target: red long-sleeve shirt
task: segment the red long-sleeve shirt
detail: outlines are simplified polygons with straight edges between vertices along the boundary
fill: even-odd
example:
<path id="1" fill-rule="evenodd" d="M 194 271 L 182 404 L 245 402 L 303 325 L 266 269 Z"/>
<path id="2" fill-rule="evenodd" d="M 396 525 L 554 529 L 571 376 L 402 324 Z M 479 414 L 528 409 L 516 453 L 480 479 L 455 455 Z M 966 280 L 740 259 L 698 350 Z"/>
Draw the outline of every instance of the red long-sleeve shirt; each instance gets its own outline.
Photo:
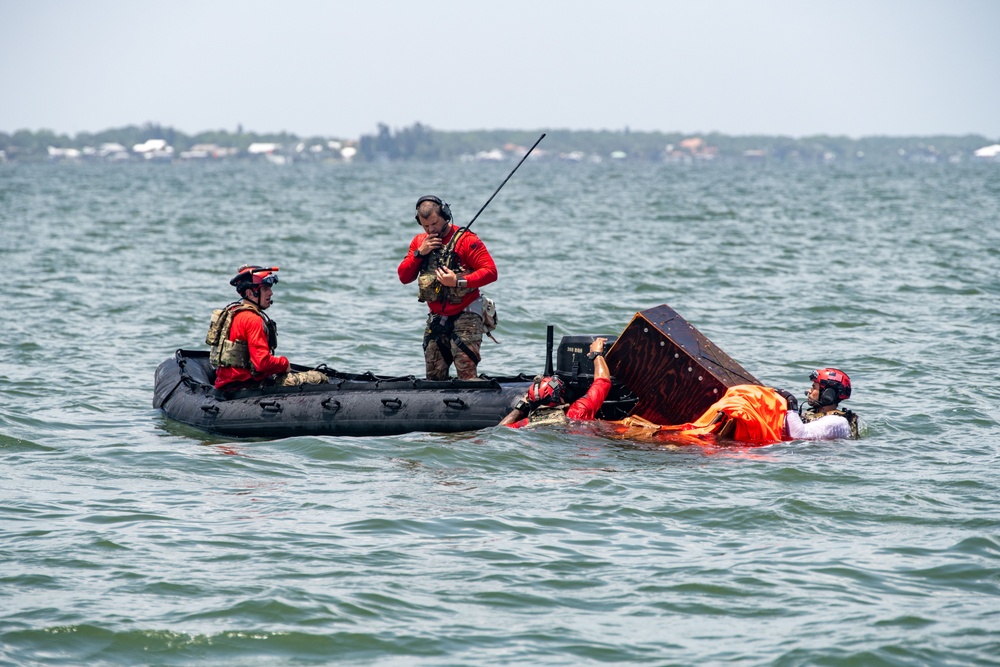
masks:
<path id="1" fill-rule="evenodd" d="M 593 382 L 584 396 L 576 400 L 568 409 L 566 415 L 568 419 L 580 421 L 592 421 L 609 393 L 611 386 L 611 381 L 606 378 L 596 378 Z M 529 424 L 529 416 L 510 424 L 510 428 L 520 428 Z"/>
<path id="2" fill-rule="evenodd" d="M 444 301 L 427 302 L 430 312 L 450 316 L 458 314 L 479 297 L 479 288 L 496 281 L 498 274 L 496 266 L 485 245 L 473 232 L 465 231 L 457 241 L 454 250 L 462 266 L 469 271 L 463 278 L 467 281 L 467 286 L 473 290 L 459 303 L 455 304 Z M 398 273 L 401 283 L 407 284 L 417 280 L 423 260 L 414 256 L 414 251 L 420 247 L 428 235 L 422 233 L 415 236 L 411 242 L 407 254 L 398 267 Z M 448 235 L 442 239 L 442 244 L 447 245 L 459 228 L 452 224 Z"/>
<path id="3" fill-rule="evenodd" d="M 288 358 L 281 356 L 273 356 L 270 350 L 267 333 L 262 317 L 250 310 L 242 310 L 235 315 L 229 331 L 229 340 L 234 342 L 242 340 L 247 342 L 251 364 L 254 370 L 232 367 L 221 367 L 217 369 L 215 387 L 221 390 L 226 385 L 233 382 L 261 381 L 273 375 L 288 372 L 290 366 Z"/>

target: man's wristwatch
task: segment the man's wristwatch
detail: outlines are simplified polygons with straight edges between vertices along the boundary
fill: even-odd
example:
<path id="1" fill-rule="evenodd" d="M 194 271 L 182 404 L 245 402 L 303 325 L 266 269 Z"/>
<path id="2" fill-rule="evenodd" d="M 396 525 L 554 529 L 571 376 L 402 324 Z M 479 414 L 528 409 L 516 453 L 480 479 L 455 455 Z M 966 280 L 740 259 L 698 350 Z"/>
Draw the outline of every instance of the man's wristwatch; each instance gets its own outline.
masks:
<path id="1" fill-rule="evenodd" d="M 413 250 L 413 256 L 417 259 L 422 259 L 423 257 L 424 256 L 420 254 L 419 248 Z"/>
<path id="2" fill-rule="evenodd" d="M 458 279 L 457 281 L 457 285 L 455 285 L 459 288 L 467 288 L 469 282 L 465 279 Z"/>
<path id="3" fill-rule="evenodd" d="M 600 356 L 604 356 L 604 355 L 603 351 L 598 351 L 594 352 L 589 352 L 586 357 L 590 360 L 594 360 L 596 357 Z"/>

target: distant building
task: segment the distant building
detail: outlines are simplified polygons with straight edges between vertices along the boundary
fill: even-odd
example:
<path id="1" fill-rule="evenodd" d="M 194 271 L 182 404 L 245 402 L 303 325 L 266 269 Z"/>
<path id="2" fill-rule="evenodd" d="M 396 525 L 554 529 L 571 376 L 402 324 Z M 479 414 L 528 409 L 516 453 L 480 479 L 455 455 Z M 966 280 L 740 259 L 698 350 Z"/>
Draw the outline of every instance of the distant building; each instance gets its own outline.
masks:
<path id="1" fill-rule="evenodd" d="M 709 146 L 701 137 L 690 137 L 679 142 L 679 147 L 675 148 L 671 143 L 667 145 L 664 152 L 664 159 L 667 162 L 680 163 L 687 163 L 693 160 L 714 160 L 718 155 L 718 148 L 713 146 Z"/>
<path id="2" fill-rule="evenodd" d="M 138 153 L 147 153 L 155 151 L 164 150 L 169 147 L 166 141 L 161 139 L 150 139 L 141 144 L 134 144 L 132 151 Z"/>
<path id="3" fill-rule="evenodd" d="M 224 158 L 235 154 L 238 150 L 234 148 L 221 147 L 216 144 L 211 144 L 201 143 L 193 145 L 189 150 L 180 152 L 179 157 L 184 160 L 217 159 Z"/>
<path id="4" fill-rule="evenodd" d="M 134 153 L 140 154 L 145 160 L 154 160 L 167 161 L 172 158 L 174 150 L 172 146 L 168 145 L 166 141 L 162 139 L 150 139 L 141 144 L 135 144 L 132 149 Z"/>
<path id="5" fill-rule="evenodd" d="M 281 145 L 276 143 L 256 142 L 258 143 L 251 143 L 247 150 L 250 155 L 266 155 L 275 153 L 281 149 Z"/>
<path id="6" fill-rule="evenodd" d="M 502 161 L 504 158 L 504 153 L 499 149 L 493 149 L 489 151 L 480 151 L 475 154 L 475 161 Z"/>
<path id="7" fill-rule="evenodd" d="M 1000 161 L 1000 144 L 994 144 L 992 145 L 983 147 L 974 151 L 974 158 L 982 160 Z"/>
<path id="8" fill-rule="evenodd" d="M 102 159 L 110 161 L 117 161 L 129 159 L 128 151 L 122 144 L 114 142 L 101 144 L 97 151 L 97 156 Z"/>
<path id="9" fill-rule="evenodd" d="M 82 154 L 80 150 L 73 148 L 62 148 L 50 146 L 46 148 L 50 160 L 55 161 L 59 161 L 76 160 L 80 158 Z"/>
<path id="10" fill-rule="evenodd" d="M 694 153 L 700 152 L 706 143 L 699 137 L 693 137 L 691 138 L 685 139 L 680 142 L 680 147 Z"/>

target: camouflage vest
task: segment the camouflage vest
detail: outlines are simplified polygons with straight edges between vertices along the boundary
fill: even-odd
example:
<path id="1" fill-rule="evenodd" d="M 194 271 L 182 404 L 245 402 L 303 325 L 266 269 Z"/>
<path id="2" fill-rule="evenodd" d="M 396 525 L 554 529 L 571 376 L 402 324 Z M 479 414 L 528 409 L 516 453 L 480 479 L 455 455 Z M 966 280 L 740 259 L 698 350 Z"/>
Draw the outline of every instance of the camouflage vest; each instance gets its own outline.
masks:
<path id="1" fill-rule="evenodd" d="M 800 415 L 803 423 L 808 423 L 829 415 L 835 415 L 843 417 L 848 421 L 850 428 L 851 438 L 856 440 L 860 438 L 859 419 L 857 414 L 850 410 L 840 408 L 824 413 L 816 412 L 810 409 L 806 410 Z"/>
<path id="2" fill-rule="evenodd" d="M 475 288 L 446 287 L 437 280 L 436 269 L 443 267 L 449 268 L 462 278 L 469 270 L 460 264 L 460 260 L 454 250 L 460 237 L 467 231 L 458 228 L 447 245 L 434 251 L 424 258 L 417 278 L 418 288 L 418 302 L 433 302 L 444 301 L 454 304 L 460 303 Z"/>
<path id="3" fill-rule="evenodd" d="M 531 412 L 528 418 L 528 425 L 533 427 L 538 426 L 553 426 L 566 425 L 570 421 L 566 414 L 569 404 L 556 407 L 539 408 Z"/>
<path id="4" fill-rule="evenodd" d="M 245 301 L 230 303 L 226 308 L 214 310 L 206 337 L 206 342 L 211 348 L 209 360 L 213 368 L 234 367 L 254 371 L 250 358 L 247 341 L 229 341 L 229 335 L 232 323 L 237 313 L 247 310 L 252 311 L 262 318 L 267 332 L 270 351 L 273 353 L 277 343 L 277 330 L 276 323 L 265 315 L 258 307 Z"/>

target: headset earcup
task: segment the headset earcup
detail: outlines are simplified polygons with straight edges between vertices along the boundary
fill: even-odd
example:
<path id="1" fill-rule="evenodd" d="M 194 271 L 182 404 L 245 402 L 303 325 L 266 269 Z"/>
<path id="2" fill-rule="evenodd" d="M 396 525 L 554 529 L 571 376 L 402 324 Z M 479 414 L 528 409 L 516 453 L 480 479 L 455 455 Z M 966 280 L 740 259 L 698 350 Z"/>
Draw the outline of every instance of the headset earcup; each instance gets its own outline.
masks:
<path id="1" fill-rule="evenodd" d="M 838 395 L 837 390 L 831 387 L 827 387 L 826 389 L 823 389 L 820 395 L 820 404 L 824 406 L 829 405 L 834 405 L 838 403 Z"/>
<path id="2" fill-rule="evenodd" d="M 417 212 L 414 217 L 418 224 L 420 223 L 419 210 L 420 204 L 426 201 L 434 202 L 438 207 L 440 216 L 446 221 L 450 223 L 452 220 L 452 215 L 448 203 L 435 196 L 428 195 L 418 199 L 416 206 Z"/>

